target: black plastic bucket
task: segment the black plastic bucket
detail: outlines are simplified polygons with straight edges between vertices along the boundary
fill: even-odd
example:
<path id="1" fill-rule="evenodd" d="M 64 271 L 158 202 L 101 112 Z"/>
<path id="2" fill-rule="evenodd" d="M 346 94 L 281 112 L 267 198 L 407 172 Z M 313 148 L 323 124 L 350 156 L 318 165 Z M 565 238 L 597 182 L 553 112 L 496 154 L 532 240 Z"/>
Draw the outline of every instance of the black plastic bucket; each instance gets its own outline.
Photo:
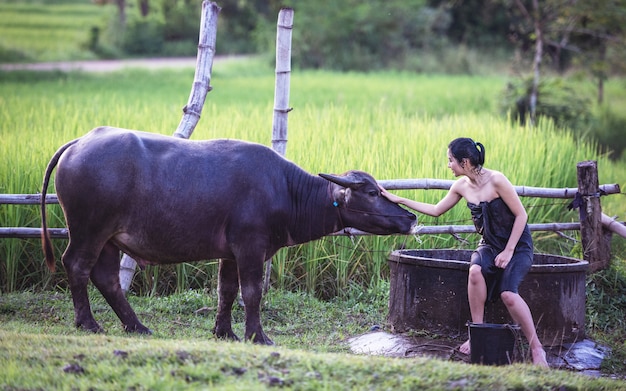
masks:
<path id="1" fill-rule="evenodd" d="M 480 323 L 469 323 L 470 347 L 471 363 L 487 365 L 504 365 L 512 363 L 519 326 L 504 324 Z"/>

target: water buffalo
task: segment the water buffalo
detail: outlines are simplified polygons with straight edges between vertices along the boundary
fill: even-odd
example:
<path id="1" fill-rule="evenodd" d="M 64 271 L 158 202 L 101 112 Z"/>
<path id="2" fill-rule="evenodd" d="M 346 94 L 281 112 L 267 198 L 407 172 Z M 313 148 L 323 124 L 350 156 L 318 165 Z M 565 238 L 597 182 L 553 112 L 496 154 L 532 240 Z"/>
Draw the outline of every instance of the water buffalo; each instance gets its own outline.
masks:
<path id="1" fill-rule="evenodd" d="M 103 330 L 92 315 L 87 292 L 89 278 L 102 294 L 129 332 L 151 333 L 139 320 L 126 299 L 119 282 L 120 250 L 134 258 L 140 265 L 172 263 L 219 259 L 218 310 L 213 331 L 217 337 L 238 340 L 231 327 L 231 308 L 240 288 L 245 307 L 245 338 L 261 344 L 273 344 L 263 331 L 260 320 L 260 308 L 264 262 L 282 247 L 304 243 L 349 227 L 376 234 L 410 233 L 416 224 L 416 216 L 381 196 L 375 178 L 364 172 L 350 171 L 342 175 L 311 175 L 267 147 L 249 142 L 223 139 L 196 141 L 143 132 L 107 127 L 99 127 L 59 148 L 48 164 L 43 181 L 41 210 L 42 218 L 42 244 L 48 267 L 54 271 L 55 261 L 46 224 L 45 196 L 52 171 L 57 166 L 55 181 L 56 192 L 65 216 L 70 239 L 62 258 L 73 300 L 76 326 L 95 332 Z"/>

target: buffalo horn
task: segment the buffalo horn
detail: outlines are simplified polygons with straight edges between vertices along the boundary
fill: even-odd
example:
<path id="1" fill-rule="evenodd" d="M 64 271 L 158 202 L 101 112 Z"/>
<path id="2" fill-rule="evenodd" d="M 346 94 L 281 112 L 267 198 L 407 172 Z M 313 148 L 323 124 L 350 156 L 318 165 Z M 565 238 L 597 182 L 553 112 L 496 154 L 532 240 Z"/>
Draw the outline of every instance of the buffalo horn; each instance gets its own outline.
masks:
<path id="1" fill-rule="evenodd" d="M 343 176 L 339 176 L 330 174 L 326 174 L 320 173 L 319 176 L 332 182 L 344 187 L 351 188 L 362 184 L 363 182 L 357 178 L 351 175 Z"/>

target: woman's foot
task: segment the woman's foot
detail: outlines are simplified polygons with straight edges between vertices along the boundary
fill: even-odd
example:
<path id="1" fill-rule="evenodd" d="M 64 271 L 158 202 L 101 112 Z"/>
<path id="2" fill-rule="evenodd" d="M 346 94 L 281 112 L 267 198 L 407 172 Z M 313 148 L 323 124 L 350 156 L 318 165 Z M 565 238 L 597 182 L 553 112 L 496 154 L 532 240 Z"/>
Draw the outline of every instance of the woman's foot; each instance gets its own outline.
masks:
<path id="1" fill-rule="evenodd" d="M 459 348 L 459 351 L 464 354 L 469 355 L 471 350 L 470 349 L 470 340 L 468 339 L 467 341 L 462 344 Z"/>
<path id="2" fill-rule="evenodd" d="M 549 368 L 549 366 L 546 359 L 546 355 L 545 350 L 541 347 L 532 350 L 533 363 L 541 367 Z M 470 355 L 471 349 L 470 341 L 469 339 L 459 347 L 459 351 L 463 354 Z"/>
<path id="3" fill-rule="evenodd" d="M 549 368 L 549 366 L 546 359 L 546 355 L 545 350 L 541 347 L 539 347 L 534 349 L 533 348 L 532 353 L 533 363 L 541 367 Z"/>

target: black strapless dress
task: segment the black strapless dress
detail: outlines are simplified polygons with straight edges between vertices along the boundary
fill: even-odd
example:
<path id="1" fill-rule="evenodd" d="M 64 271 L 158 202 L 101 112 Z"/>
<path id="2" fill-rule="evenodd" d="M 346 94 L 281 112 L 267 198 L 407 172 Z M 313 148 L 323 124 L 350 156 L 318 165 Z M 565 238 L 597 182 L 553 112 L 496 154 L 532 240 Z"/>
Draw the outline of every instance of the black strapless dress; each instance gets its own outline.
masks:
<path id="1" fill-rule="evenodd" d="M 519 285 L 530 269 L 533 261 L 533 243 L 528 225 L 526 225 L 516 247 L 511 260 L 505 269 L 500 268 L 495 265 L 495 257 L 505 249 L 511 233 L 515 217 L 506 204 L 500 197 L 490 201 L 481 201 L 478 205 L 468 202 L 467 205 L 470 210 L 474 224 L 478 233 L 482 236 L 479 246 L 472 255 L 470 262 L 481 266 L 482 273 L 487 283 L 487 301 L 498 300 L 501 292 L 506 291 L 517 293 Z"/>

